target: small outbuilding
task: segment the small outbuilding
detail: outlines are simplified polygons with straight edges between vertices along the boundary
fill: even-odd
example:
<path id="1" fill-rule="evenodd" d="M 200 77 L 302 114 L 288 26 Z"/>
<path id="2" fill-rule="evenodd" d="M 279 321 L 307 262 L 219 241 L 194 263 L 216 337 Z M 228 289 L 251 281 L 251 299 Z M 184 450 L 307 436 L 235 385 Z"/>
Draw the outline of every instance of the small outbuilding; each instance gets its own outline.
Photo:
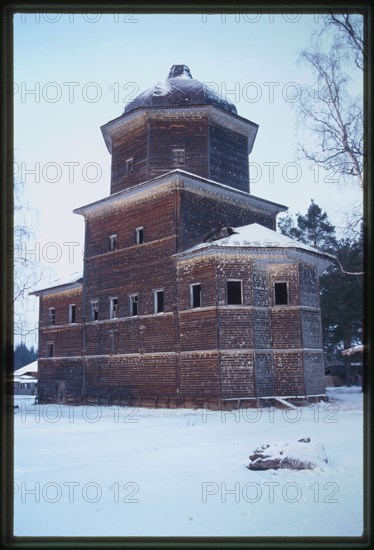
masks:
<path id="1" fill-rule="evenodd" d="M 37 395 L 38 371 L 38 361 L 35 361 L 18 369 L 13 373 L 13 381 L 14 395 Z"/>

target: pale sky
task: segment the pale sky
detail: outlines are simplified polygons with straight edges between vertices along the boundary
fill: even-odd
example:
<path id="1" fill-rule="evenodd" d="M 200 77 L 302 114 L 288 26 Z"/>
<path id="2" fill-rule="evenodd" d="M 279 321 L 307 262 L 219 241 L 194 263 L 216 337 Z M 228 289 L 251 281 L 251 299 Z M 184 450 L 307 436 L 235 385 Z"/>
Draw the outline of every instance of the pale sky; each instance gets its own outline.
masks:
<path id="1" fill-rule="evenodd" d="M 274 15 L 259 13 L 248 15 L 142 15 L 20 14 L 15 16 L 14 49 L 15 149 L 16 177 L 25 183 L 25 202 L 37 210 L 37 218 L 31 216 L 41 264 L 49 268 L 46 283 L 81 269 L 84 232 L 83 218 L 72 213 L 73 209 L 106 196 L 110 193 L 110 158 L 99 127 L 121 115 L 127 103 L 140 92 L 164 79 L 173 64 L 188 64 L 194 78 L 211 85 L 236 104 L 239 115 L 260 125 L 251 157 L 251 194 L 289 206 L 290 212 L 305 212 L 312 198 L 326 211 L 332 223 L 338 226 L 344 223 L 344 214 L 363 197 L 356 183 L 343 185 L 331 181 L 335 176 L 314 169 L 309 162 L 297 161 L 296 113 L 294 106 L 301 84 L 315 85 L 309 71 L 297 63 L 298 51 L 307 47 L 311 34 L 320 28 L 319 16 L 302 14 Z M 30 318 L 37 320 L 37 298 L 30 297 Z"/>

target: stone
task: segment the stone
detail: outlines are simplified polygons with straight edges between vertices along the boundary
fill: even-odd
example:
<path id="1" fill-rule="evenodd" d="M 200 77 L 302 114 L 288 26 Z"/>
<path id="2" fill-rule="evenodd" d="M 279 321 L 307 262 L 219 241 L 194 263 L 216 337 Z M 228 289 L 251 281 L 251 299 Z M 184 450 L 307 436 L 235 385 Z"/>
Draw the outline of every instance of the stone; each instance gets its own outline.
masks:
<path id="1" fill-rule="evenodd" d="M 308 469 L 312 470 L 317 467 L 321 467 L 328 462 L 324 447 L 322 444 L 311 444 L 311 438 L 307 437 L 292 443 L 284 442 L 276 442 L 272 444 L 264 444 L 254 450 L 254 451 L 249 457 L 248 469 L 258 471 L 273 469 L 290 469 L 297 470 Z"/>

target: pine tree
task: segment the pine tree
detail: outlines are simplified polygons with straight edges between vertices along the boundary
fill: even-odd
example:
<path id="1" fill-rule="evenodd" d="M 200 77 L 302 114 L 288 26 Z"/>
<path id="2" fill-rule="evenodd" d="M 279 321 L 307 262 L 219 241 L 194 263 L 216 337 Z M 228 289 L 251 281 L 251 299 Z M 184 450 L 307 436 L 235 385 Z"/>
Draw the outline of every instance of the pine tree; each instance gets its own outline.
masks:
<path id="1" fill-rule="evenodd" d="M 325 350 L 331 352 L 337 349 L 350 348 L 353 344 L 362 342 L 363 320 L 363 276 L 349 275 L 343 272 L 336 261 L 321 277 L 320 282 L 322 327 Z M 305 215 L 297 214 L 296 225 L 290 215 L 286 215 L 279 221 L 278 226 L 281 232 L 289 237 L 334 255 L 339 259 L 344 270 L 352 273 L 363 272 L 363 236 L 362 231 L 359 239 L 355 240 L 346 238 L 337 241 L 334 226 L 329 222 L 327 214 L 312 200 Z"/>
<path id="2" fill-rule="evenodd" d="M 336 250 L 337 242 L 335 234 L 335 227 L 330 223 L 326 212 L 322 212 L 322 209 L 311 198 L 311 202 L 305 215 L 297 213 L 297 224 L 295 227 L 291 216 L 287 215 L 277 223 L 281 232 L 286 235 L 303 243 L 308 244 L 322 251 L 332 253 Z"/>
<path id="3" fill-rule="evenodd" d="M 323 335 L 326 348 L 331 351 L 337 347 L 346 349 L 362 342 L 363 334 L 363 276 L 354 276 L 343 273 L 337 265 L 333 265 L 322 275 L 320 284 L 321 292 L 321 304 Z M 354 272 L 363 272 L 363 245 L 361 236 L 359 240 L 341 239 L 337 244 L 335 254 L 339 259 L 345 271 Z"/>

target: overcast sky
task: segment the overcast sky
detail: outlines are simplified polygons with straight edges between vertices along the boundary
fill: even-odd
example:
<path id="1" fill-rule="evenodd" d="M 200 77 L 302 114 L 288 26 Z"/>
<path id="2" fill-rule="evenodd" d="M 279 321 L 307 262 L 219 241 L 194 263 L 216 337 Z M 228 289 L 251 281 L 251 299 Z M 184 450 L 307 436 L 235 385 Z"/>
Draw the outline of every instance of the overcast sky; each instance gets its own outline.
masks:
<path id="1" fill-rule="evenodd" d="M 312 198 L 325 210 L 333 223 L 339 226 L 344 222 L 344 214 L 362 198 L 357 185 L 342 185 L 333 181 L 336 177 L 297 160 L 296 112 L 294 106 L 302 84 L 314 85 L 313 78 L 308 70 L 297 63 L 298 52 L 307 46 L 312 33 L 320 28 L 321 22 L 317 15 L 272 15 L 260 13 L 249 15 L 142 15 L 20 14 L 15 17 L 15 159 L 16 177 L 24 182 L 24 201 L 37 210 L 37 216 L 31 216 L 35 239 L 41 251 L 40 261 L 50 269 L 47 282 L 81 269 L 84 232 L 83 218 L 72 213 L 73 209 L 106 196 L 110 193 L 110 158 L 99 127 L 121 115 L 126 104 L 142 91 L 165 78 L 172 64 L 188 64 L 194 78 L 211 85 L 236 104 L 239 115 L 259 124 L 259 131 L 250 157 L 252 194 L 289 206 L 291 212 L 305 212 Z M 73 246 L 62 243 L 80 243 Z"/>

